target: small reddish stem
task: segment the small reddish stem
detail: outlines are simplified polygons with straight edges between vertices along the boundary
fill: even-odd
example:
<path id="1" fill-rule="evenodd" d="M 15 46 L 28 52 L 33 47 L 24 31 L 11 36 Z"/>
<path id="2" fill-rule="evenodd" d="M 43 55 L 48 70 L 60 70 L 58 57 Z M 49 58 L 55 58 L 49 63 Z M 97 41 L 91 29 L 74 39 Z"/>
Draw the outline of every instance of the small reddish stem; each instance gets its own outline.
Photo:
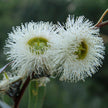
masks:
<path id="1" fill-rule="evenodd" d="M 27 88 L 28 85 L 30 81 L 30 77 L 29 75 L 25 82 L 18 96 L 14 98 L 14 108 L 19 108 L 19 104 L 24 93 L 26 88 Z"/>
<path id="2" fill-rule="evenodd" d="M 108 21 L 104 21 L 103 23 L 103 20 L 105 16 L 108 12 L 108 9 L 106 9 L 106 10 L 101 17 L 95 26 L 96 27 L 102 27 L 106 25 L 108 25 Z"/>
<path id="3" fill-rule="evenodd" d="M 28 86 L 31 79 L 29 75 L 26 80 L 23 85 L 23 86 L 20 91 L 19 95 L 15 97 L 13 97 L 14 103 L 14 108 L 19 108 L 19 104 L 23 95 L 24 95 L 24 93 L 27 87 Z M 32 74 L 32 79 L 37 79 L 41 77 L 49 77 L 51 76 L 46 74 L 45 76 L 44 74 L 42 75 L 35 75 L 34 71 Z"/>
<path id="4" fill-rule="evenodd" d="M 102 27 L 106 25 L 108 25 L 108 21 L 103 21 L 105 22 L 100 23 L 94 26 L 97 27 Z"/>

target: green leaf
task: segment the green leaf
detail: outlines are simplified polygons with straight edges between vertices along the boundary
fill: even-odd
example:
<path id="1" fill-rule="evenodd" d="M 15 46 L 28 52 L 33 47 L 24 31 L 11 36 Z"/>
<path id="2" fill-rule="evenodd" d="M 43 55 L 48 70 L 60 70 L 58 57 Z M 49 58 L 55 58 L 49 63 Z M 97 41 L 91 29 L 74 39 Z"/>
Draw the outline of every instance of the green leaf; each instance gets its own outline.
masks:
<path id="1" fill-rule="evenodd" d="M 45 87 L 39 87 L 39 83 L 35 80 L 34 80 L 30 82 L 29 89 L 29 103 L 28 108 L 42 108 L 43 103 L 45 95 Z"/>
<path id="2" fill-rule="evenodd" d="M 2 94 L 2 99 L 1 100 L 5 103 L 10 106 L 13 105 L 13 101 L 12 100 L 8 95 L 4 94 L 3 96 Z M 6 106 L 5 108 L 7 108 Z M 0 108 L 1 108 L 1 107 L 0 106 Z"/>
<path id="3" fill-rule="evenodd" d="M 1 68 L 0 69 L 0 73 L 1 73 L 14 61 L 12 61 L 10 62 Z"/>
<path id="4" fill-rule="evenodd" d="M 9 105 L 4 102 L 0 100 L 0 108 L 2 107 L 3 108 L 11 108 Z"/>

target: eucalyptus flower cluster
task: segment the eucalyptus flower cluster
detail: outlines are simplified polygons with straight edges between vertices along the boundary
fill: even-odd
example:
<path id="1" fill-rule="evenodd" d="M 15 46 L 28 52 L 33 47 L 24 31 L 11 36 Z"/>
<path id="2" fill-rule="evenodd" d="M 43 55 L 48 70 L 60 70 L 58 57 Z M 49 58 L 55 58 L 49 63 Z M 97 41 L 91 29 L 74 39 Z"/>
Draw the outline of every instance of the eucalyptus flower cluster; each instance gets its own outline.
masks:
<path id="1" fill-rule="evenodd" d="M 76 18 L 69 16 L 67 19 L 66 23 L 63 25 L 59 24 L 57 25 L 47 22 L 31 22 L 23 24 L 14 28 L 13 28 L 12 32 L 8 34 L 8 39 L 6 40 L 6 44 L 4 50 L 4 51 L 7 56 L 7 60 L 12 61 L 13 61 L 11 65 L 11 73 L 4 75 L 3 79 L 0 83 L 0 91 L 9 89 L 9 85 L 12 85 L 13 82 L 17 82 L 17 80 L 22 79 L 26 79 L 28 75 L 29 76 L 34 79 L 38 77 L 40 81 L 41 85 L 45 85 L 48 81 L 49 83 L 49 78 L 53 77 L 58 76 L 61 81 L 65 81 L 76 82 L 80 80 L 84 80 L 86 77 L 91 76 L 95 73 L 102 64 L 102 60 L 104 59 L 104 52 L 105 48 L 104 45 L 103 40 L 99 35 L 99 29 L 92 24 L 94 23 L 84 18 L 86 17 L 82 16 Z M 15 75 L 10 75 L 13 74 Z"/>

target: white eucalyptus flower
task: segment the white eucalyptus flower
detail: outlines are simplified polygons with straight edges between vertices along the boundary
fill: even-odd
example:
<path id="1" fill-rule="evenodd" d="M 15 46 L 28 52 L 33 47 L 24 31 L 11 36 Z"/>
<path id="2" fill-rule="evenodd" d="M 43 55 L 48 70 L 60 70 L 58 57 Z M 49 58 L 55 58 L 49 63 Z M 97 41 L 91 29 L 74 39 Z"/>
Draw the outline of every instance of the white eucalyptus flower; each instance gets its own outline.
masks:
<path id="1" fill-rule="evenodd" d="M 39 72 L 46 72 L 50 73 L 52 71 L 52 67 L 50 64 L 50 57 L 49 55 L 55 51 L 50 49 L 52 49 L 51 47 L 55 45 L 58 41 L 59 38 L 55 30 L 55 26 L 50 23 L 46 22 L 39 22 L 37 23 L 33 22 L 29 22 L 31 23 L 26 23 L 24 26 L 22 23 L 21 27 L 19 26 L 15 28 L 12 29 L 14 30 L 10 33 L 9 34 L 8 40 L 6 42 L 5 50 L 5 54 L 8 55 L 8 60 L 13 61 L 14 61 L 12 64 L 12 70 L 16 70 L 16 69 L 21 73 L 18 73 L 22 76 L 26 76 L 31 73 L 34 72 L 38 74 L 42 74 Z"/>
<path id="2" fill-rule="evenodd" d="M 101 37 L 99 37 L 99 29 L 93 26 L 92 22 L 91 22 L 88 20 L 87 20 L 82 16 L 78 18 L 74 19 L 74 16 L 71 20 L 70 16 L 69 16 L 66 23 L 65 28 L 61 27 L 58 28 L 59 35 L 63 37 L 63 39 L 59 43 L 58 47 L 59 46 L 56 50 L 58 50 L 53 54 L 56 55 L 54 59 L 52 60 L 55 62 L 54 67 L 56 69 L 58 69 L 58 71 L 61 75 L 60 80 L 71 81 L 85 80 L 85 77 L 92 76 L 97 70 L 100 65 L 101 67 L 102 61 L 103 58 L 104 60 L 104 49 L 105 49 L 103 41 Z"/>
<path id="3" fill-rule="evenodd" d="M 47 83 L 51 81 L 50 80 L 48 77 L 44 77 L 40 78 L 37 80 L 39 84 L 39 86 L 46 86 Z"/>
<path id="4" fill-rule="evenodd" d="M 19 76 L 15 74 L 12 74 L 8 73 L 8 74 L 5 72 L 4 71 L 3 78 L 4 79 L 0 80 L 0 93 L 4 93 L 8 91 L 12 84 L 19 81 L 20 80 L 22 80 L 22 76 Z"/>

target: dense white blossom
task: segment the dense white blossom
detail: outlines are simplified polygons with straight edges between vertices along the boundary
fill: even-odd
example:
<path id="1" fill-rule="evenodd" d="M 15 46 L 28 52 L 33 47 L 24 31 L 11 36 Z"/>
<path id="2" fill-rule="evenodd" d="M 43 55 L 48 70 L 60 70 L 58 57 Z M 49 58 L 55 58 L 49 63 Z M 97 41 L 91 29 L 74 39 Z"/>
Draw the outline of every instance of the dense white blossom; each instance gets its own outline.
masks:
<path id="1" fill-rule="evenodd" d="M 69 16 L 66 23 L 64 27 L 63 27 L 60 25 L 57 30 L 60 36 L 62 36 L 62 40 L 60 40 L 59 44 L 56 50 L 53 54 L 56 55 L 54 59 L 53 60 L 55 63 L 53 67 L 59 71 L 57 72 L 61 74 L 60 80 L 71 81 L 85 80 L 85 77 L 92 76 L 97 70 L 100 65 L 101 67 L 102 61 L 103 58 L 104 60 L 104 47 L 103 40 L 100 36 L 99 38 L 99 29 L 92 25 L 94 24 L 88 20 L 87 20 L 82 16 L 75 19 L 74 17 L 72 18 Z"/>
<path id="2" fill-rule="evenodd" d="M 16 68 L 21 76 L 25 76 L 33 72 L 40 74 L 40 72 L 47 72 L 50 74 L 51 71 L 52 73 L 52 65 L 50 65 L 50 58 L 49 54 L 54 52 L 54 49 L 52 49 L 52 45 L 53 46 L 59 41 L 59 37 L 56 32 L 55 29 L 55 25 L 52 24 L 47 22 L 40 22 L 36 23 L 34 22 L 30 22 L 23 25 L 22 23 L 21 27 L 19 26 L 15 28 L 13 28 L 13 30 L 10 34 L 9 32 L 9 36 L 6 42 L 5 50 L 5 54 L 9 56 L 8 57 L 7 59 L 11 61 L 15 61 L 12 64 L 12 70 L 16 70 Z"/>

